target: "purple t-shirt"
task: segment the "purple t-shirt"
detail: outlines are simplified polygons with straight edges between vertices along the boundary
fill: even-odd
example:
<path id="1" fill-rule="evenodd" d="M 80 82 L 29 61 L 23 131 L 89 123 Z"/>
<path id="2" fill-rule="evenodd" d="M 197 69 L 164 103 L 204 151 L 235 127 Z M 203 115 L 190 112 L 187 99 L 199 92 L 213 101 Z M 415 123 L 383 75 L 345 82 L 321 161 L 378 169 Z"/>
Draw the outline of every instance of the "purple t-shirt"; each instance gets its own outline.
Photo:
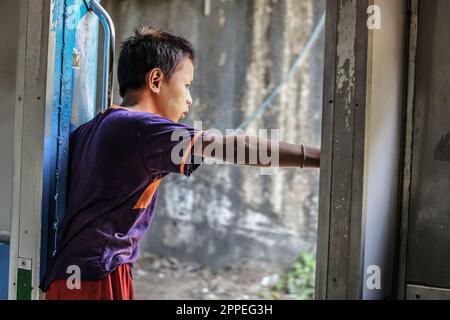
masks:
<path id="1" fill-rule="evenodd" d="M 69 169 L 67 207 L 58 234 L 57 253 L 41 284 L 41 289 L 46 291 L 52 281 L 66 279 L 72 274 L 67 272 L 70 265 L 79 266 L 81 273 L 81 280 L 99 280 L 104 278 L 122 264 L 136 262 L 139 254 L 139 242 L 151 223 L 161 179 L 170 173 L 180 173 L 188 176 L 201 164 L 201 157 L 196 157 L 192 151 L 198 147 L 204 132 L 174 122 L 155 114 L 140 112 L 132 112 L 122 108 L 110 108 L 78 128 L 70 135 L 69 152 Z"/>

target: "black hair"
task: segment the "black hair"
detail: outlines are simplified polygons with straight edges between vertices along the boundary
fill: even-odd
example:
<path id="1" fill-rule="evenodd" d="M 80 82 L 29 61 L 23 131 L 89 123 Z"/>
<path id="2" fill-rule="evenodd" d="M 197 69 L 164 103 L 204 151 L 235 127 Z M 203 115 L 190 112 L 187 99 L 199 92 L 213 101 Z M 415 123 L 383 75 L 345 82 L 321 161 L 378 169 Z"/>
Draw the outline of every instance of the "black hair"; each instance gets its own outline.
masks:
<path id="1" fill-rule="evenodd" d="M 122 44 L 118 64 L 118 72 L 119 92 L 121 97 L 124 97 L 128 89 L 138 89 L 146 86 L 146 76 L 148 72 L 155 68 L 160 68 L 167 79 L 170 79 L 180 61 L 186 57 L 195 63 L 195 51 L 191 43 L 187 40 L 180 36 L 176 36 L 165 31 L 154 28 L 151 26 L 143 26 L 135 30 L 135 34 L 127 39 Z"/>

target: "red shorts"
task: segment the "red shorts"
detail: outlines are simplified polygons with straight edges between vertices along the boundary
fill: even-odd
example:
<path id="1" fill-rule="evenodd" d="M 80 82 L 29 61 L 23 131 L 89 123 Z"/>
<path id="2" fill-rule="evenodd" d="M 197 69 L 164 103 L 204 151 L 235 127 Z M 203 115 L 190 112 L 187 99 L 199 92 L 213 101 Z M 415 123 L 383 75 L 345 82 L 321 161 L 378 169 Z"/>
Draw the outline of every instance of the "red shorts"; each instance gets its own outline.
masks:
<path id="1" fill-rule="evenodd" d="M 49 300 L 134 300 L 134 292 L 133 283 L 131 275 L 131 269 L 129 263 L 121 265 L 104 279 L 97 281 L 81 281 L 81 289 L 70 289 L 67 287 L 66 280 L 57 280 L 52 282 L 46 294 L 46 299 Z"/>

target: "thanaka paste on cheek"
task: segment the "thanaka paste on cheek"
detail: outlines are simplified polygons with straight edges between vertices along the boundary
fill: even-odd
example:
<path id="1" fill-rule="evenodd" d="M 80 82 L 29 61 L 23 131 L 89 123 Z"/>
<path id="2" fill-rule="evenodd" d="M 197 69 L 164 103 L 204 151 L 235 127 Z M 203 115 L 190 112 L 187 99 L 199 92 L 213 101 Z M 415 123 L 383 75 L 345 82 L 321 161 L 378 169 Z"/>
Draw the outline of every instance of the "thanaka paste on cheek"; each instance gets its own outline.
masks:
<path id="1" fill-rule="evenodd" d="M 185 99 L 182 97 L 178 97 L 176 98 L 172 98 L 169 100 L 169 104 L 170 114 L 178 116 L 182 115 L 180 114 L 185 111 Z"/>

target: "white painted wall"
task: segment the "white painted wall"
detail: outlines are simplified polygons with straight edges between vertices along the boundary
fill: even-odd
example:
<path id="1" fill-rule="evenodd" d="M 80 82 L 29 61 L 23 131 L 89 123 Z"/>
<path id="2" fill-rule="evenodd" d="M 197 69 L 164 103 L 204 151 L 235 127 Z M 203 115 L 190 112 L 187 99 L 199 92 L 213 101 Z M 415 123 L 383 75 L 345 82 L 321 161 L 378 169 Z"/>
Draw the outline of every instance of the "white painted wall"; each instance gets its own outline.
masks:
<path id="1" fill-rule="evenodd" d="M 375 0 L 374 4 L 381 8 L 381 30 L 371 30 L 372 50 L 369 54 L 369 61 L 372 70 L 368 74 L 368 95 L 366 120 L 365 170 L 364 193 L 364 207 L 366 219 L 365 238 L 365 249 L 363 299 L 381 299 L 387 297 L 392 290 L 397 209 L 397 193 L 399 169 L 401 117 L 403 88 L 402 83 L 403 54 L 404 50 L 404 27 L 405 21 L 404 0 Z M 367 287 L 368 269 L 372 265 L 379 266 L 381 273 L 381 288 L 371 290 Z"/>

